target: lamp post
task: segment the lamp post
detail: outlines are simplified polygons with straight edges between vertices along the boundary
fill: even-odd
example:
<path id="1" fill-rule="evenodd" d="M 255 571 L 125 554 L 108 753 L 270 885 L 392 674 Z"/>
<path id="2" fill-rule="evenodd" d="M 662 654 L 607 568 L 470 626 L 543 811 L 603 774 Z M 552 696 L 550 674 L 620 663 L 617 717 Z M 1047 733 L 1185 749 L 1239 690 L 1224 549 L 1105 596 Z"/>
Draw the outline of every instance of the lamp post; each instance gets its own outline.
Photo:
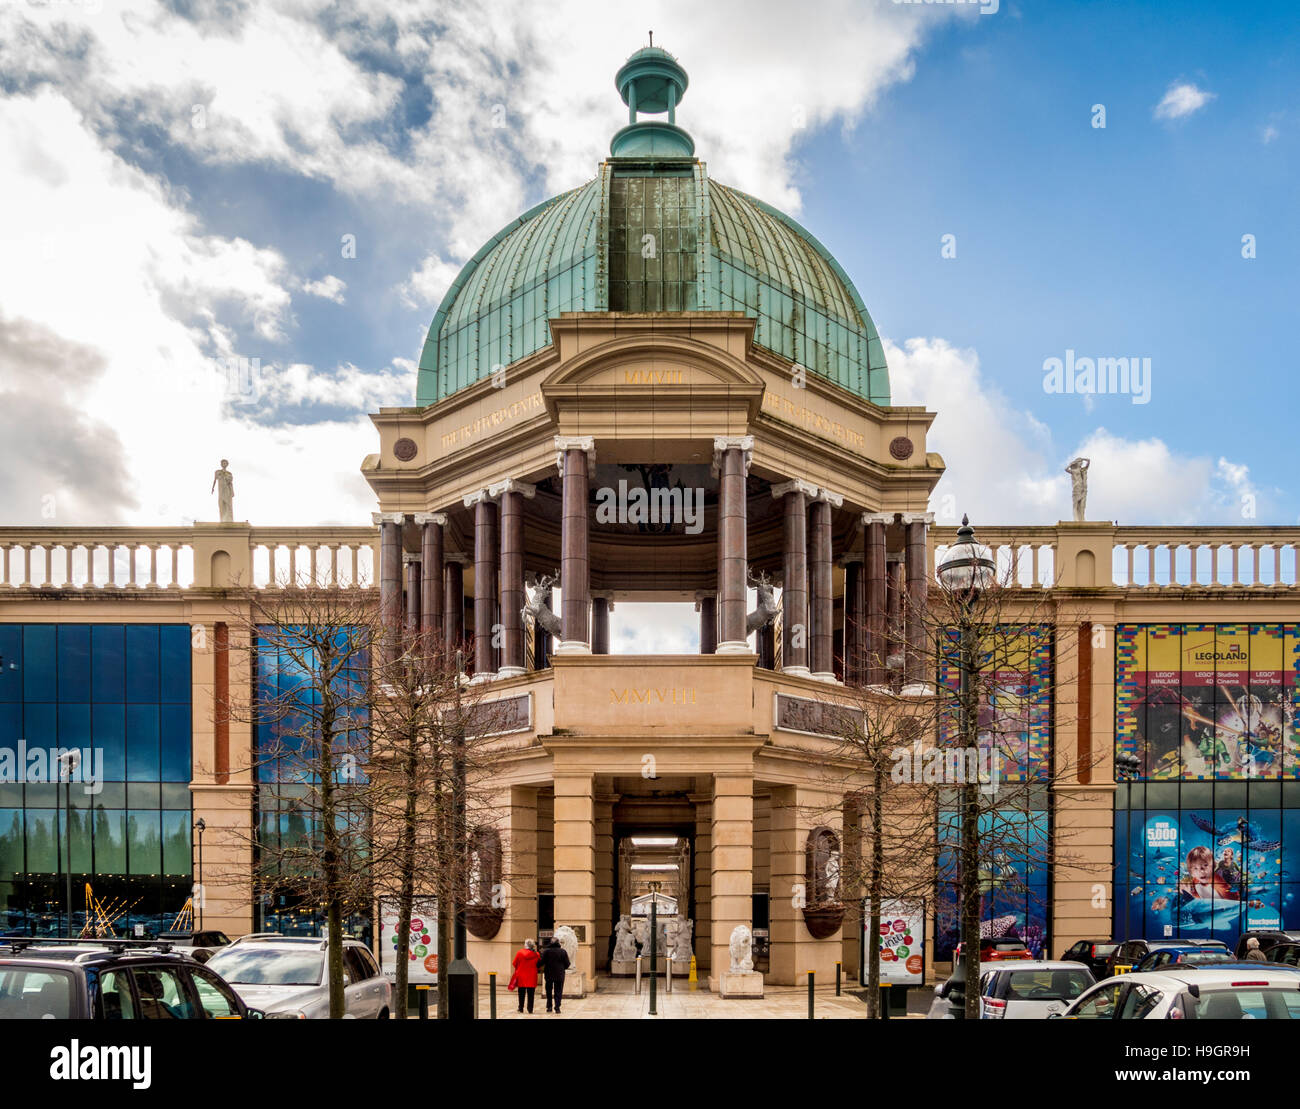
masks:
<path id="1" fill-rule="evenodd" d="M 1131 798 L 1131 782 L 1140 774 L 1141 764 L 1137 756 L 1129 752 L 1118 752 L 1114 758 L 1116 782 L 1122 781 L 1126 784 L 1125 799 L 1125 810 L 1128 811 Z M 1125 887 L 1124 939 L 1126 943 L 1130 937 L 1130 913 L 1131 895 L 1128 888 L 1132 881 L 1126 881 Z M 1130 877 L 1131 867 L 1131 846 L 1126 846 L 1126 857 L 1124 861 L 1124 872 L 1126 879 Z"/>
<path id="2" fill-rule="evenodd" d="M 939 582 L 957 607 L 958 629 L 960 634 L 959 677 L 960 734 L 966 750 L 978 749 L 978 648 L 973 609 L 981 593 L 993 584 L 997 570 L 988 548 L 977 542 L 965 515 L 955 543 L 935 570 Z M 976 1020 L 979 1015 L 979 955 L 981 895 L 979 884 L 979 784 L 977 779 L 964 782 L 961 788 L 960 901 L 960 931 L 963 947 L 964 1011 L 953 1010 L 953 1016 Z"/>
<path id="3" fill-rule="evenodd" d="M 206 828 L 206 822 L 201 816 L 195 824 L 198 835 L 198 870 L 197 879 L 192 893 L 198 904 L 198 925 L 197 930 L 201 931 L 203 927 L 203 914 L 205 898 L 205 890 L 203 884 L 203 835 Z"/>
<path id="4" fill-rule="evenodd" d="M 72 883 L 70 790 L 73 773 L 78 769 L 81 757 L 80 750 L 74 749 L 59 755 L 57 760 L 60 767 L 60 777 L 65 783 L 64 799 L 65 817 L 66 873 L 66 896 L 65 907 L 67 915 L 67 933 L 69 938 L 73 938 L 72 907 Z M 59 869 L 63 869 L 61 860 Z"/>
<path id="5" fill-rule="evenodd" d="M 657 1015 L 657 997 L 656 992 L 657 970 L 657 910 L 658 892 L 663 882 L 651 880 L 649 884 L 651 891 L 650 935 L 649 939 L 650 947 L 649 1015 L 653 1016 Z"/>

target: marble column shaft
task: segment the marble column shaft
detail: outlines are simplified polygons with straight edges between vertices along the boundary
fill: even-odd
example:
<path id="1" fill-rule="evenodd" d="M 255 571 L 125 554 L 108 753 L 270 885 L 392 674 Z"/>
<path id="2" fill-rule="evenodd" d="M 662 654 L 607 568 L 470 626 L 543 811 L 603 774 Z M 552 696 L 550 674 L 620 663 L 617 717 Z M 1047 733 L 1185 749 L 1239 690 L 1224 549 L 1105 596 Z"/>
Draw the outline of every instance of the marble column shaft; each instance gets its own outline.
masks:
<path id="1" fill-rule="evenodd" d="M 609 655 L 610 615 L 612 604 L 608 597 L 597 596 L 592 598 L 592 637 L 591 648 L 593 654 L 602 655 Z"/>
<path id="2" fill-rule="evenodd" d="M 746 523 L 747 513 L 745 451 L 738 447 L 730 447 L 720 451 L 719 478 L 718 576 L 719 639 L 721 643 L 742 644 L 746 643 L 747 591 L 747 546 Z"/>
<path id="3" fill-rule="evenodd" d="M 885 660 L 888 653 L 886 638 L 887 600 L 886 578 L 887 572 L 885 522 L 873 519 L 866 524 L 865 555 L 867 630 L 866 650 L 867 658 L 867 685 L 885 685 Z"/>
<path id="4" fill-rule="evenodd" d="M 383 655 L 386 661 L 396 657 L 396 637 L 402 623 L 402 574 L 401 525 L 396 519 L 384 518 L 380 523 L 380 613 L 383 630 Z"/>
<path id="5" fill-rule="evenodd" d="M 499 537 L 498 505 L 484 495 L 475 503 L 475 556 L 474 614 L 475 676 L 495 674 L 496 670 L 496 649 L 493 644 L 494 626 L 497 622 Z"/>
<path id="6" fill-rule="evenodd" d="M 907 647 L 906 674 L 909 683 L 926 682 L 928 677 L 923 671 L 925 662 L 926 638 L 924 618 L 928 592 L 926 521 L 914 519 L 906 522 L 906 586 L 907 590 L 906 623 Z"/>
<path id="7" fill-rule="evenodd" d="M 698 598 L 698 606 L 700 614 L 700 654 L 712 654 L 716 652 L 718 640 L 717 597 L 712 594 L 701 594 Z"/>
<path id="8" fill-rule="evenodd" d="M 525 650 L 522 615 L 525 599 L 523 564 L 524 531 L 523 520 L 523 493 L 516 491 L 506 491 L 501 494 L 500 517 L 501 524 L 500 537 L 501 607 L 500 620 L 503 630 L 501 664 L 502 670 L 523 671 L 525 664 Z"/>
<path id="9" fill-rule="evenodd" d="M 807 510 L 805 493 L 798 489 L 792 489 L 784 494 L 784 585 L 782 598 L 783 638 L 783 670 L 798 669 L 807 670 L 809 657 L 808 616 Z"/>
<path id="10" fill-rule="evenodd" d="M 444 563 L 444 632 L 446 648 L 450 651 L 454 651 L 462 647 L 464 636 L 464 601 L 463 564 L 457 560 L 450 560 Z"/>
<path id="11" fill-rule="evenodd" d="M 421 577 L 421 623 L 427 634 L 435 634 L 443 632 L 444 595 L 443 564 L 443 525 L 435 521 L 427 521 L 422 524 L 421 547 L 422 572 Z"/>
<path id="12" fill-rule="evenodd" d="M 567 642 L 590 644 L 589 629 L 589 466 L 587 451 L 578 447 L 562 450 L 563 467 L 562 480 L 561 592 L 562 596 L 562 639 Z"/>
<path id="13" fill-rule="evenodd" d="M 832 554 L 831 504 L 820 497 L 811 504 L 809 545 L 811 609 L 811 639 L 812 653 L 810 668 L 814 675 L 832 674 L 834 669 L 833 648 Z"/>

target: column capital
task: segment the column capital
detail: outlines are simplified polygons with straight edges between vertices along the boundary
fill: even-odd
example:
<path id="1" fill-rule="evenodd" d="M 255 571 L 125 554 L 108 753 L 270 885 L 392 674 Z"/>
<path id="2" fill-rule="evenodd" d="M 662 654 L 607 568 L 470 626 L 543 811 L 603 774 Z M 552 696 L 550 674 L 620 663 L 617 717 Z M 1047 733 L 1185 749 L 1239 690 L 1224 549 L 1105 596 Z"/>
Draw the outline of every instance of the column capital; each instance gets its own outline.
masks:
<path id="1" fill-rule="evenodd" d="M 694 596 L 696 611 L 698 611 L 701 602 L 708 600 L 716 599 L 717 595 L 717 590 L 701 590 L 696 592 Z"/>
<path id="2" fill-rule="evenodd" d="M 434 524 L 445 527 L 447 523 L 447 518 L 446 513 L 434 512 L 432 513 L 417 513 L 413 515 L 413 520 L 415 524 L 420 525 Z"/>
<path id="3" fill-rule="evenodd" d="M 714 455 L 713 453 L 712 471 L 715 476 L 720 473 L 720 454 L 728 450 L 737 449 L 743 452 L 744 472 L 748 474 L 752 460 L 754 441 L 752 434 L 744 436 L 715 436 L 713 442 Z"/>
<path id="4" fill-rule="evenodd" d="M 527 498 L 533 498 L 536 492 L 536 485 L 523 482 L 511 477 L 509 477 L 488 487 L 487 493 L 495 499 L 506 493 L 518 493 Z"/>
<path id="5" fill-rule="evenodd" d="M 901 514 L 901 522 L 905 525 L 920 523 L 928 525 L 933 525 L 935 520 L 934 513 L 930 512 L 905 512 Z"/>
<path id="6" fill-rule="evenodd" d="M 779 499 L 792 492 L 799 492 L 810 498 L 816 497 L 819 488 L 814 484 L 800 479 L 792 479 L 783 483 L 773 486 L 771 490 L 772 496 Z"/>
<path id="7" fill-rule="evenodd" d="M 816 494 L 812 499 L 818 501 L 825 501 L 833 507 L 841 507 L 843 503 L 843 496 L 822 487 L 817 490 Z"/>
<path id="8" fill-rule="evenodd" d="M 473 563 L 473 558 L 469 555 L 462 552 L 445 552 L 443 558 L 444 563 L 456 563 L 463 566 Z"/>
<path id="9" fill-rule="evenodd" d="M 592 590 L 589 595 L 592 600 L 603 600 L 607 602 L 610 611 L 614 611 L 614 595 L 613 591 L 605 590 Z"/>
<path id="10" fill-rule="evenodd" d="M 463 497 L 463 503 L 465 508 L 475 508 L 478 504 L 486 502 L 496 502 L 499 498 L 499 493 L 494 494 L 490 488 L 485 488 L 476 491 Z"/>
<path id="11" fill-rule="evenodd" d="M 569 436 L 555 435 L 554 440 L 557 467 L 562 477 L 564 469 L 564 453 L 570 450 L 583 450 L 587 455 L 589 466 L 594 466 L 596 455 L 593 436 Z"/>
<path id="12" fill-rule="evenodd" d="M 421 554 L 415 553 L 403 552 L 402 559 L 404 565 L 421 564 L 422 561 Z"/>
<path id="13" fill-rule="evenodd" d="M 860 551 L 849 551 L 842 554 L 836 561 L 840 566 L 845 566 L 851 563 L 863 563 L 865 560 L 865 553 Z"/>
<path id="14" fill-rule="evenodd" d="M 862 514 L 862 523 L 866 525 L 875 524 L 881 524 L 885 526 L 889 526 L 893 524 L 895 519 L 896 513 L 888 512 L 882 512 L 872 513 L 868 512 Z"/>
<path id="15" fill-rule="evenodd" d="M 386 523 L 402 525 L 405 521 L 406 513 L 390 512 L 386 513 L 382 512 L 374 512 L 372 515 L 372 523 L 375 525 L 381 525 Z"/>

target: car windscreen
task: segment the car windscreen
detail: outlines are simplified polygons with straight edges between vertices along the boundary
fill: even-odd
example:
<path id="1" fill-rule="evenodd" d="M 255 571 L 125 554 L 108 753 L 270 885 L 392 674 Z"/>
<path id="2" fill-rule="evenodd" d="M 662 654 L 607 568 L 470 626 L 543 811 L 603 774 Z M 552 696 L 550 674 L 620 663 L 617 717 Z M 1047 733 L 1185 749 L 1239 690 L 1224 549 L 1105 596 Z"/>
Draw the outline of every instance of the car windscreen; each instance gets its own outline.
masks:
<path id="1" fill-rule="evenodd" d="M 1025 948 L 1023 941 L 1016 939 L 1004 939 L 986 942 L 982 945 L 984 950 L 1006 951 L 1019 950 L 1024 950 Z"/>
<path id="2" fill-rule="evenodd" d="M 1072 1001 L 1095 983 L 1092 977 L 1084 970 L 1062 969 L 1052 970 L 1038 969 L 1012 972 L 1008 975 L 1008 980 L 1004 996 L 1008 1001 Z"/>
<path id="3" fill-rule="evenodd" d="M 71 972 L 42 968 L 0 967 L 0 1019 L 69 1019 L 73 1016 L 72 1005 L 74 978 Z"/>
<path id="4" fill-rule="evenodd" d="M 1095 957 L 1102 958 L 1109 956 L 1120 945 L 1109 943 L 1107 944 L 1098 944 L 1094 945 L 1095 951 Z"/>
<path id="5" fill-rule="evenodd" d="M 1190 1008 L 1195 1019 L 1300 1019 L 1300 994 L 1293 988 L 1258 986 L 1240 986 L 1214 989 L 1202 988 L 1199 998 L 1193 999 L 1187 994 L 1184 1003 L 1191 1002 Z"/>
<path id="6" fill-rule="evenodd" d="M 303 951 L 236 946 L 221 951 L 213 955 L 206 965 L 229 982 L 248 985 L 319 985 L 322 979 L 323 955 L 318 951 Z"/>
<path id="7" fill-rule="evenodd" d="M 1217 963 L 1224 963 L 1236 961 L 1234 956 L 1227 952 L 1214 949 L 1209 950 L 1186 952 L 1179 954 L 1174 961 L 1179 965 L 1209 965 Z"/>

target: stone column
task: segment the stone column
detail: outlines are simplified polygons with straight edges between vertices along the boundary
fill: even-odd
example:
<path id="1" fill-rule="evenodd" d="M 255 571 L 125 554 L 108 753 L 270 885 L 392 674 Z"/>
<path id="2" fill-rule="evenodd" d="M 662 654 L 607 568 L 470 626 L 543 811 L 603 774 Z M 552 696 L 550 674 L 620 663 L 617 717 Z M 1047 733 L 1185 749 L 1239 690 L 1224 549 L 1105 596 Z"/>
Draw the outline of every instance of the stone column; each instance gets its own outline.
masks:
<path id="1" fill-rule="evenodd" d="M 695 834 L 692 863 L 694 883 L 695 918 L 693 936 L 698 972 L 711 969 L 712 935 L 711 925 L 712 915 L 712 856 L 711 852 L 712 832 L 712 793 L 696 793 L 688 795 L 695 809 Z"/>
<path id="2" fill-rule="evenodd" d="M 815 680 L 835 683 L 833 648 L 834 630 L 833 626 L 832 571 L 833 566 L 831 508 L 842 504 L 842 498 L 824 489 L 820 489 L 811 506 L 809 551 L 811 596 L 811 675 Z"/>
<path id="3" fill-rule="evenodd" d="M 843 563 L 845 572 L 843 605 L 844 621 L 843 647 L 845 684 L 859 687 L 865 680 L 866 606 L 865 602 L 866 588 L 863 556 L 853 552 L 844 556 Z"/>
<path id="4" fill-rule="evenodd" d="M 535 486 L 520 482 L 511 478 L 489 487 L 488 494 L 500 497 L 501 530 L 500 535 L 500 622 L 502 626 L 502 652 L 498 677 L 512 677 L 525 673 L 525 644 L 522 612 L 525 602 L 523 563 L 524 544 L 523 499 L 535 496 Z"/>
<path id="5" fill-rule="evenodd" d="M 494 808 L 501 815 L 496 825 L 502 840 L 502 876 L 505 914 L 500 929 L 495 937 L 485 941 L 468 936 L 468 957 L 479 970 L 482 982 L 490 970 L 497 970 L 499 987 L 502 973 L 506 973 L 515 952 L 522 947 L 525 939 L 536 938 L 538 928 L 537 913 L 537 791 L 535 787 L 512 786 L 493 795 Z"/>
<path id="6" fill-rule="evenodd" d="M 594 781 L 592 774 L 556 770 L 554 780 L 554 908 L 556 927 L 567 924 L 581 931 L 576 969 L 586 974 L 586 988 L 591 989 L 594 983 L 595 959 L 596 882 Z"/>
<path id="7" fill-rule="evenodd" d="M 771 958 L 769 980 L 775 984 L 796 985 L 806 981 L 806 971 L 814 971 L 818 982 L 833 981 L 835 962 L 840 961 L 842 952 L 841 930 L 824 940 L 814 939 L 806 926 L 803 914 L 803 903 L 811 904 L 813 897 L 813 876 L 806 873 L 806 847 L 809 833 L 814 827 L 827 826 L 840 836 L 842 819 L 839 801 L 834 796 L 804 787 L 783 786 L 772 788 L 770 847 Z"/>
<path id="8" fill-rule="evenodd" d="M 597 655 L 609 655 L 610 615 L 614 608 L 612 594 L 608 592 L 592 593 L 592 633 L 591 652 Z"/>
<path id="9" fill-rule="evenodd" d="M 497 668 L 497 649 L 493 643 L 497 623 L 499 542 L 498 535 L 498 506 L 488 490 L 481 490 L 464 498 L 465 507 L 474 509 L 475 515 L 474 566 L 475 573 L 474 596 L 474 676 L 476 680 L 486 680 L 495 676 Z"/>
<path id="10" fill-rule="evenodd" d="M 618 797 L 602 791 L 595 798 L 596 916 L 594 956 L 597 970 L 607 970 L 610 951 L 610 941 L 618 915 L 614 903 L 614 865 L 613 806 Z"/>
<path id="11" fill-rule="evenodd" d="M 741 923 L 752 929 L 753 888 L 752 881 L 753 851 L 753 773 L 720 773 L 714 775 L 710 850 L 711 862 L 711 925 L 712 933 L 710 979 L 710 989 L 716 992 L 719 986 L 719 975 L 728 971 L 730 964 L 729 944 L 732 930 Z"/>
<path id="12" fill-rule="evenodd" d="M 747 584 L 746 477 L 749 471 L 753 446 L 753 436 L 714 437 L 713 472 L 719 479 L 718 544 L 718 579 L 719 641 L 716 654 L 749 653 L 746 630 Z"/>
<path id="13" fill-rule="evenodd" d="M 775 630 L 773 624 L 769 623 L 760 628 L 756 634 L 756 649 L 758 656 L 758 667 L 769 670 L 774 669 L 775 661 Z"/>
<path id="14" fill-rule="evenodd" d="M 595 450 L 593 437 L 555 436 L 555 445 L 562 488 L 561 588 L 562 596 L 562 641 L 554 647 L 554 654 L 590 654 L 589 621 L 589 478 L 594 468 Z"/>
<path id="15" fill-rule="evenodd" d="M 809 676 L 808 558 L 807 537 L 807 499 L 816 495 L 817 486 L 797 479 L 772 487 L 774 498 L 784 498 L 784 563 L 782 605 L 783 638 L 782 647 L 782 672 L 798 676 Z"/>
<path id="16" fill-rule="evenodd" d="M 888 653 L 886 630 L 887 626 L 887 595 L 886 528 L 893 518 L 886 514 L 864 514 L 867 629 L 866 644 L 866 681 L 869 686 L 883 686 L 886 681 L 885 661 Z"/>
<path id="17" fill-rule="evenodd" d="M 443 551 L 446 516 L 440 513 L 423 513 L 414 515 L 414 522 L 421 527 L 421 625 L 427 634 L 434 635 L 443 631 L 444 597 Z"/>
<path id="18" fill-rule="evenodd" d="M 717 598 L 715 593 L 700 591 L 695 594 L 695 610 L 700 613 L 700 654 L 714 654 L 717 648 Z"/>
<path id="19" fill-rule="evenodd" d="M 446 555 L 444 565 L 444 632 L 446 648 L 451 652 L 461 648 L 464 640 L 464 614 L 463 555 Z"/>
<path id="20" fill-rule="evenodd" d="M 406 617 L 405 624 L 408 641 L 414 641 L 420 631 L 420 615 L 422 595 L 422 571 L 421 556 L 416 554 L 404 554 L 404 560 L 406 571 Z"/>
<path id="21" fill-rule="evenodd" d="M 396 639 L 402 623 L 403 598 L 402 591 L 402 527 L 405 518 L 403 513 L 372 513 L 372 520 L 380 529 L 380 560 L 379 575 L 380 597 L 380 617 L 384 632 L 381 654 L 384 661 L 390 661 L 396 656 Z"/>
<path id="22" fill-rule="evenodd" d="M 887 649 L 885 661 L 889 679 L 896 675 L 902 678 L 901 667 L 905 639 L 903 619 L 904 567 L 901 555 L 887 555 Z"/>
<path id="23" fill-rule="evenodd" d="M 933 513 L 905 513 L 902 517 L 906 535 L 905 563 L 907 592 L 905 610 L 906 645 L 905 688 L 915 693 L 927 692 L 931 687 L 931 675 L 925 674 L 926 632 L 923 616 L 925 611 L 928 591 L 927 552 L 927 525 L 933 522 Z"/>

